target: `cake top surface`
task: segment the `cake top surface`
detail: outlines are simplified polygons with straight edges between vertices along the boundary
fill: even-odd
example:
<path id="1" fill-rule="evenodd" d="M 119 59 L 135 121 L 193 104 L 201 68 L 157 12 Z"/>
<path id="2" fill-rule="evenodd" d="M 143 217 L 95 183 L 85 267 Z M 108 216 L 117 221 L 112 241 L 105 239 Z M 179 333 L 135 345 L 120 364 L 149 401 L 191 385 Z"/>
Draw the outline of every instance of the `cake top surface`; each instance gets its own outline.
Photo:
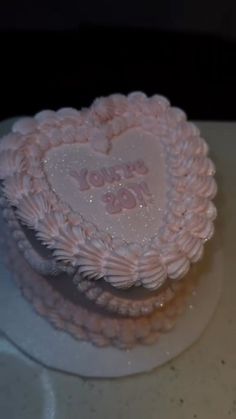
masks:
<path id="1" fill-rule="evenodd" d="M 191 263 L 200 259 L 205 241 L 211 238 L 214 229 L 213 223 L 216 213 L 212 200 L 216 194 L 215 171 L 213 163 L 208 157 L 208 148 L 197 127 L 188 121 L 184 112 L 171 106 L 166 98 L 156 95 L 149 98 L 141 92 L 134 92 L 127 96 L 117 94 L 95 100 L 90 108 L 79 111 L 71 108 L 65 108 L 58 111 L 43 111 L 30 118 L 21 118 L 12 126 L 12 131 L 0 141 L 0 177 L 3 182 L 3 193 L 14 208 L 19 219 L 35 231 L 38 238 L 52 251 L 55 258 L 62 263 L 75 267 L 82 276 L 89 279 L 104 279 L 117 288 L 126 288 L 137 284 L 153 290 L 161 286 L 167 278 L 179 279 L 187 273 Z"/>

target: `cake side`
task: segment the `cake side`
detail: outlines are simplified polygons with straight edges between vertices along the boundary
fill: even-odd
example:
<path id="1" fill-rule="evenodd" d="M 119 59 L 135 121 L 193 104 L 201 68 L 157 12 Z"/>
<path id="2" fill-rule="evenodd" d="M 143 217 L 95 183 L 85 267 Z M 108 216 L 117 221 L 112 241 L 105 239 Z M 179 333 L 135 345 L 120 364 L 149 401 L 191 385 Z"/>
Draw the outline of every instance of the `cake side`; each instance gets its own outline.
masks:
<path id="1" fill-rule="evenodd" d="M 45 276 L 40 275 L 34 271 L 26 261 L 19 251 L 14 240 L 10 234 L 6 234 L 5 240 L 5 244 L 7 252 L 7 260 L 11 271 L 17 284 L 23 295 L 32 305 L 38 314 L 45 318 L 56 328 L 71 334 L 75 339 L 88 341 L 97 346 L 113 346 L 122 349 L 129 349 L 137 345 L 148 345 L 157 342 L 162 334 L 170 331 L 175 325 L 179 317 L 183 312 L 188 304 L 188 300 L 197 284 L 197 280 L 196 275 L 186 282 L 182 290 L 176 294 L 175 299 L 164 307 L 161 307 L 151 314 L 146 314 L 133 319 L 125 317 L 116 317 L 112 316 L 108 313 L 104 314 L 99 313 L 95 306 L 92 310 L 69 301 L 60 291 L 54 288 L 53 281 L 47 280 Z"/>
<path id="2" fill-rule="evenodd" d="M 158 308 L 163 308 L 176 297 L 176 295 L 184 285 L 183 281 L 174 282 L 170 281 L 157 290 L 150 293 L 150 291 L 140 287 L 133 287 L 128 290 L 120 290 L 103 281 L 96 282 L 81 278 L 79 273 L 75 269 L 62 266 L 52 257 L 52 252 L 45 248 L 34 235 L 33 231 L 22 225 L 17 218 L 13 210 L 2 196 L 0 202 L 3 217 L 6 222 L 6 227 L 18 250 L 32 269 L 44 277 L 48 281 L 58 285 L 58 288 L 62 288 L 60 284 L 62 278 L 65 285 L 63 288 L 65 297 L 77 304 L 81 304 L 79 294 L 83 295 L 84 302 L 93 302 L 98 309 L 102 308 L 111 313 L 116 313 L 122 316 L 131 317 L 137 317 L 149 314 L 153 312 Z"/>

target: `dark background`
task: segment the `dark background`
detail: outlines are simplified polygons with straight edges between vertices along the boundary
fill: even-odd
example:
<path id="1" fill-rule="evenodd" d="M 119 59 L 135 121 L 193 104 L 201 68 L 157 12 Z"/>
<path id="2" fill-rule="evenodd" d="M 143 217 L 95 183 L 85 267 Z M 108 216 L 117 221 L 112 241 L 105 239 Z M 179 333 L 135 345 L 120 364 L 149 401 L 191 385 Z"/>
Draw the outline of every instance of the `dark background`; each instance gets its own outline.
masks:
<path id="1" fill-rule="evenodd" d="M 81 107 L 89 105 L 95 97 L 116 92 L 127 93 L 134 90 L 143 90 L 149 95 L 157 93 L 167 96 L 174 105 L 185 109 L 191 119 L 236 120 L 235 98 L 236 94 L 236 2 L 231 0 L 219 1 L 205 0 L 193 1 L 189 0 L 137 1 L 97 1 L 93 0 L 68 2 L 64 1 L 10 1 L 0 4 L 0 119 L 23 114 L 33 114 L 42 109 L 57 109 L 63 106 Z"/>

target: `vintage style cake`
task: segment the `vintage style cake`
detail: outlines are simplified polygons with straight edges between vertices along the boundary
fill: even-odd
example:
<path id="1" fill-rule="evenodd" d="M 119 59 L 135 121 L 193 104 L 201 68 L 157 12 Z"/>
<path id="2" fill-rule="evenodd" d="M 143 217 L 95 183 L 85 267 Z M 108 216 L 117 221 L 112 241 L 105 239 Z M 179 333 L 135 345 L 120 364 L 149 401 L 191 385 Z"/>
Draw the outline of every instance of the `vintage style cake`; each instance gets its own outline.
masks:
<path id="1" fill-rule="evenodd" d="M 96 99 L 90 107 L 79 111 L 71 108 L 40 112 L 33 117 L 21 118 L 14 124 L 10 133 L 0 140 L 1 207 L 8 231 L 9 256 L 16 280 L 24 296 L 33 303 L 35 309 L 57 327 L 70 333 L 76 338 L 90 341 L 97 345 L 112 345 L 122 348 L 127 348 L 140 343 L 145 344 L 155 342 L 162 333 L 170 330 L 185 307 L 192 290 L 197 284 L 191 265 L 201 259 L 205 242 L 212 237 L 214 230 L 213 222 L 217 212 L 212 201 L 216 193 L 215 172 L 213 163 L 208 157 L 208 147 L 196 126 L 187 121 L 184 111 L 170 106 L 166 98 L 156 95 L 148 98 L 144 93 L 134 92 L 127 96 L 116 94 L 103 98 Z"/>

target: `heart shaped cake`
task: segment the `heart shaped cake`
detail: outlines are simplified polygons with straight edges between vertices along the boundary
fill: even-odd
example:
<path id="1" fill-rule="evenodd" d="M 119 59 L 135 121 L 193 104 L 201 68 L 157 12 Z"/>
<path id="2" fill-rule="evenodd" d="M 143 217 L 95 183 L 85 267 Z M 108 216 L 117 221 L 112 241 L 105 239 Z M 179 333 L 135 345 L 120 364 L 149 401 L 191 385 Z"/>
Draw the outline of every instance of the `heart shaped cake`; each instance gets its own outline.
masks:
<path id="1" fill-rule="evenodd" d="M 166 98 L 156 95 L 149 98 L 141 92 L 135 92 L 126 96 L 115 94 L 105 98 L 96 99 L 89 109 L 76 110 L 67 107 L 58 111 L 43 111 L 30 118 L 21 118 L 13 126 L 11 132 L 0 141 L 0 178 L 2 182 L 1 203 L 4 217 L 11 232 L 9 238 L 13 266 L 24 273 L 18 281 L 23 292 L 33 303 L 37 310 L 57 326 L 79 338 L 89 340 L 99 345 L 115 345 L 121 347 L 129 347 L 137 343 L 150 343 L 156 340 L 160 333 L 169 329 L 175 324 L 177 316 L 183 309 L 194 285 L 190 266 L 202 258 L 204 243 L 213 236 L 216 210 L 212 201 L 216 193 L 215 170 L 213 163 L 208 157 L 208 147 L 196 126 L 187 121 L 184 111 L 170 106 Z"/>

